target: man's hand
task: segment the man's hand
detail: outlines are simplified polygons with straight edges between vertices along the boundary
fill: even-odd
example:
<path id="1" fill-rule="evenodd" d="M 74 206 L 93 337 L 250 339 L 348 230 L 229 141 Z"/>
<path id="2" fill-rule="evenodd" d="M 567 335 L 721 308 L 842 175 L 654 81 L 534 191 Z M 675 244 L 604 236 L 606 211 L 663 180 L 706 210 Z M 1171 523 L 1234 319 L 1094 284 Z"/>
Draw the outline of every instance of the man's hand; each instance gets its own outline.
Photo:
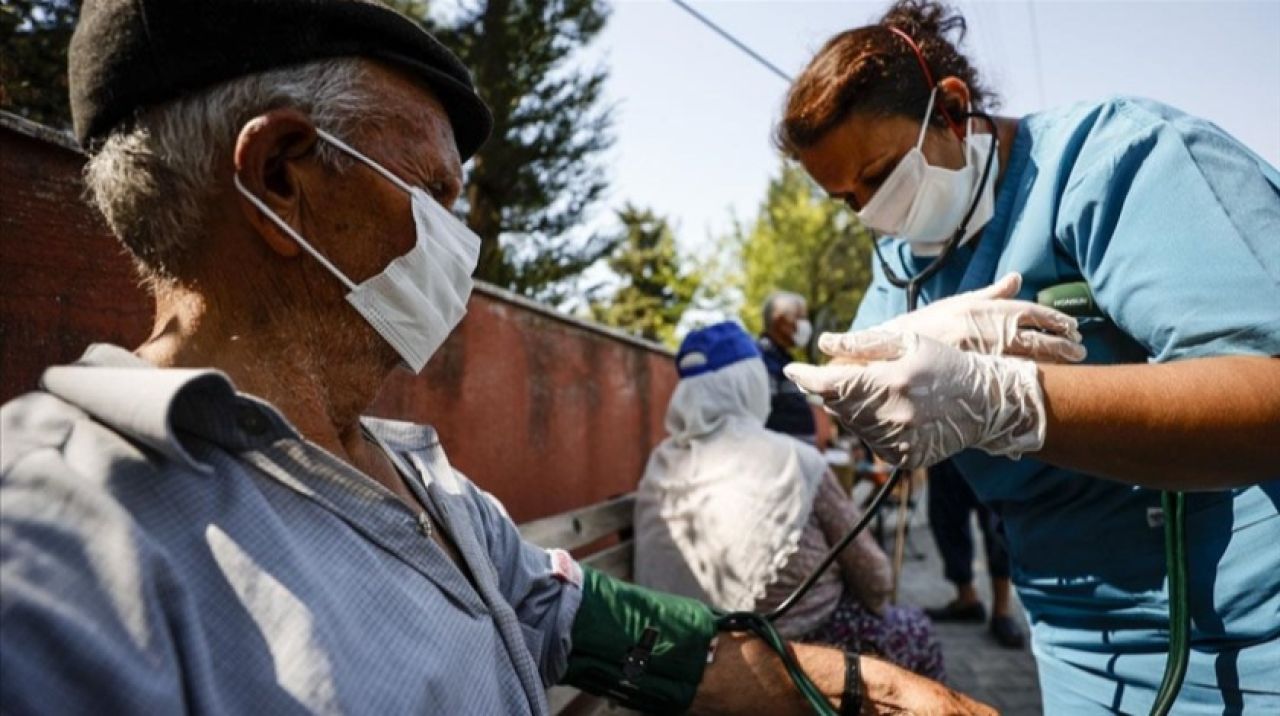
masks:
<path id="1" fill-rule="evenodd" d="M 786 375 L 805 391 L 822 397 L 828 410 L 888 463 L 908 468 L 927 467 L 966 448 L 977 447 L 991 454 L 1015 457 L 1041 449 L 1045 438 L 1045 407 L 1036 364 L 1025 360 L 967 352 L 912 333 L 894 333 L 871 330 L 847 334 L 841 345 L 842 353 L 833 364 L 821 367 L 793 362 L 785 368 Z"/>
<path id="2" fill-rule="evenodd" d="M 927 337 L 954 348 L 991 355 L 1010 355 L 1050 362 L 1078 362 L 1086 356 L 1076 319 L 1054 309 L 1023 300 L 1013 300 L 1021 286 L 1021 274 L 1011 273 L 990 286 L 937 301 L 912 312 L 901 315 L 870 330 L 888 332 L 908 332 Z M 837 357 L 858 351 L 857 332 L 841 334 L 827 333 L 820 337 L 819 346 L 825 353 Z"/>
<path id="3" fill-rule="evenodd" d="M 693 714 L 811 714 L 809 707 L 791 682 L 779 657 L 760 640 L 752 636 L 725 633 L 720 636 L 714 662 L 707 667 L 692 708 Z M 861 658 L 863 714 L 887 714 L 908 713 L 922 716 L 983 715 L 996 714 L 994 710 L 935 682 L 880 660 L 865 656 Z M 844 689 L 844 654 L 838 649 L 816 645 L 792 644 L 797 660 L 820 690 L 837 706 Z"/>

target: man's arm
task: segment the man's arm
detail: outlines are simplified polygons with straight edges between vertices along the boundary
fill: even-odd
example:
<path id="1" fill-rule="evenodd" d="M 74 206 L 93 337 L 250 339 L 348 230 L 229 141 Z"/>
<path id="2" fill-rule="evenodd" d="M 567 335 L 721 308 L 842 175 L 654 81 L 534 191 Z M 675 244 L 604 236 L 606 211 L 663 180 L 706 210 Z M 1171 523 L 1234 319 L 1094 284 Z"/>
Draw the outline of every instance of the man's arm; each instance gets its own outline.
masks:
<path id="1" fill-rule="evenodd" d="M 701 602 L 645 589 L 584 567 L 583 596 L 573 624 L 573 645 L 564 682 L 644 712 L 719 714 L 774 714 L 809 713 L 809 707 L 798 691 L 780 658 L 758 637 L 719 631 L 722 616 Z M 903 712 L 919 714 L 989 714 L 989 709 L 926 679 L 871 658 L 860 658 L 864 713 Z M 791 645 L 800 665 L 822 693 L 836 703 L 845 689 L 845 655 L 837 649 L 808 645 Z"/>
<path id="2" fill-rule="evenodd" d="M 482 542 L 495 568 L 499 589 L 513 609 L 525 632 L 538 634 L 539 638 L 530 641 L 531 652 L 537 662 L 544 685 L 556 684 L 566 670 L 571 646 L 570 630 L 581 599 L 581 590 L 573 583 L 578 569 L 568 554 L 542 548 L 523 540 L 499 501 L 459 473 L 455 473 L 466 487 L 481 533 Z"/>
<path id="3" fill-rule="evenodd" d="M 1256 356 L 1225 356 L 1156 364 L 1101 366 L 1041 365 L 1040 370 L 1047 420 L 1044 447 L 1034 457 L 1053 464 L 1148 487 L 1178 490 L 1219 489 L 1254 483 L 1275 477 L 1280 463 L 1280 359 Z"/>
<path id="4" fill-rule="evenodd" d="M 811 710 L 791 681 L 779 657 L 759 639 L 741 634 L 723 634 L 719 640 L 714 661 L 706 668 L 691 710 L 693 714 L 812 714 Z M 875 658 L 863 656 L 860 660 L 862 678 L 863 714 L 911 713 L 920 716 L 952 714 L 995 714 L 994 710 L 935 682 Z M 797 660 L 818 688 L 838 706 L 845 687 L 845 664 L 843 651 L 833 648 L 808 644 L 792 644 Z"/>
<path id="5" fill-rule="evenodd" d="M 184 688 L 182 663 L 171 631 L 176 619 L 159 600 L 163 594 L 171 604 L 179 603 L 181 586 L 167 577 L 162 558 L 122 511 L 90 486 L 95 483 L 74 473 L 53 449 L 30 452 L 0 471 L 0 677 L 0 699 L 5 713 L 182 713 L 191 707 L 191 693 Z M 16 423 L 5 420 L 6 430 Z"/>

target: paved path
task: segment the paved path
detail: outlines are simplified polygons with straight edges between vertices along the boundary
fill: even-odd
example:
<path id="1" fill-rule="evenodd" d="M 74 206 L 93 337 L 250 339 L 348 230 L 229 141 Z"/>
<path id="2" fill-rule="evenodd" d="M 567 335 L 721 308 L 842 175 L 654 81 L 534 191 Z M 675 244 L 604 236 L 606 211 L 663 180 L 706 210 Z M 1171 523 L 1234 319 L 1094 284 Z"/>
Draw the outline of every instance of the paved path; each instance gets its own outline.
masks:
<path id="1" fill-rule="evenodd" d="M 950 686 L 992 705 L 1006 716 L 1036 715 L 1041 713 L 1040 698 L 1035 663 L 1029 649 L 1011 650 L 1000 647 L 988 634 L 986 625 L 968 624 L 936 624 L 942 642 Z M 911 524 L 911 533 L 899 591 L 899 604 L 939 607 L 954 596 L 953 587 L 943 579 L 941 561 L 928 528 L 924 500 L 922 495 Z M 975 525 L 978 559 L 975 565 L 975 581 L 986 603 L 990 606 L 990 587 L 980 536 Z M 885 551 L 892 555 L 892 519 L 887 523 L 888 543 Z M 1025 618 L 1018 604 L 1018 616 L 1026 630 Z M 885 506 L 896 513 L 897 507 Z"/>

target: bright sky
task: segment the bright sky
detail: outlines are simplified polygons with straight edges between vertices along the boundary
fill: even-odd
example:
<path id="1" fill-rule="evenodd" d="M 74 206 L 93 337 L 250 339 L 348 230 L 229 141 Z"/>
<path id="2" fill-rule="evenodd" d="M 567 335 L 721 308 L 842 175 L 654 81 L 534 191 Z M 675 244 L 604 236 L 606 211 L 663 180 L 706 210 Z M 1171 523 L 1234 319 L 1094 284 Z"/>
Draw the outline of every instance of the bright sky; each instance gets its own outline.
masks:
<path id="1" fill-rule="evenodd" d="M 1280 0 L 1171 2 L 1141 1 L 1110 2 L 970 0 L 952 3 L 969 19 L 970 31 L 965 47 L 1004 102 L 1001 113 L 1013 115 L 1114 94 L 1135 94 L 1157 99 L 1217 123 L 1274 165 L 1280 165 Z M 608 208 L 630 200 L 674 219 L 683 244 L 691 250 L 705 249 L 709 237 L 727 232 L 734 212 L 743 220 L 753 216 L 779 160 L 768 139 L 787 85 L 668 0 L 618 0 L 607 28 L 592 49 L 610 69 L 609 92 L 617 103 L 616 144 L 608 161 L 612 185 Z M 797 74 L 825 39 L 840 30 L 870 23 L 882 13 L 888 2 L 792 0 L 690 0 L 692 5 L 791 75 Z"/>

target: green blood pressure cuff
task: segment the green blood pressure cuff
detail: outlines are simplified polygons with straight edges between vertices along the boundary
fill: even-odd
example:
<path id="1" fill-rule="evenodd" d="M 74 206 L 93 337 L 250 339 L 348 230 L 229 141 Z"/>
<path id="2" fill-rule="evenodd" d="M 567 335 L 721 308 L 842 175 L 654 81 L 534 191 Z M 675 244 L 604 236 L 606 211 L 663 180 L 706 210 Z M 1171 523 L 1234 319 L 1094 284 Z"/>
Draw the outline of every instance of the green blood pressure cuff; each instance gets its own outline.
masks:
<path id="1" fill-rule="evenodd" d="M 583 596 L 572 629 L 572 647 L 564 682 L 588 692 L 610 698 L 627 708 L 653 713 L 681 713 L 690 707 L 706 666 L 711 643 L 717 631 L 715 615 L 708 606 L 698 601 L 648 590 L 584 567 Z"/>

